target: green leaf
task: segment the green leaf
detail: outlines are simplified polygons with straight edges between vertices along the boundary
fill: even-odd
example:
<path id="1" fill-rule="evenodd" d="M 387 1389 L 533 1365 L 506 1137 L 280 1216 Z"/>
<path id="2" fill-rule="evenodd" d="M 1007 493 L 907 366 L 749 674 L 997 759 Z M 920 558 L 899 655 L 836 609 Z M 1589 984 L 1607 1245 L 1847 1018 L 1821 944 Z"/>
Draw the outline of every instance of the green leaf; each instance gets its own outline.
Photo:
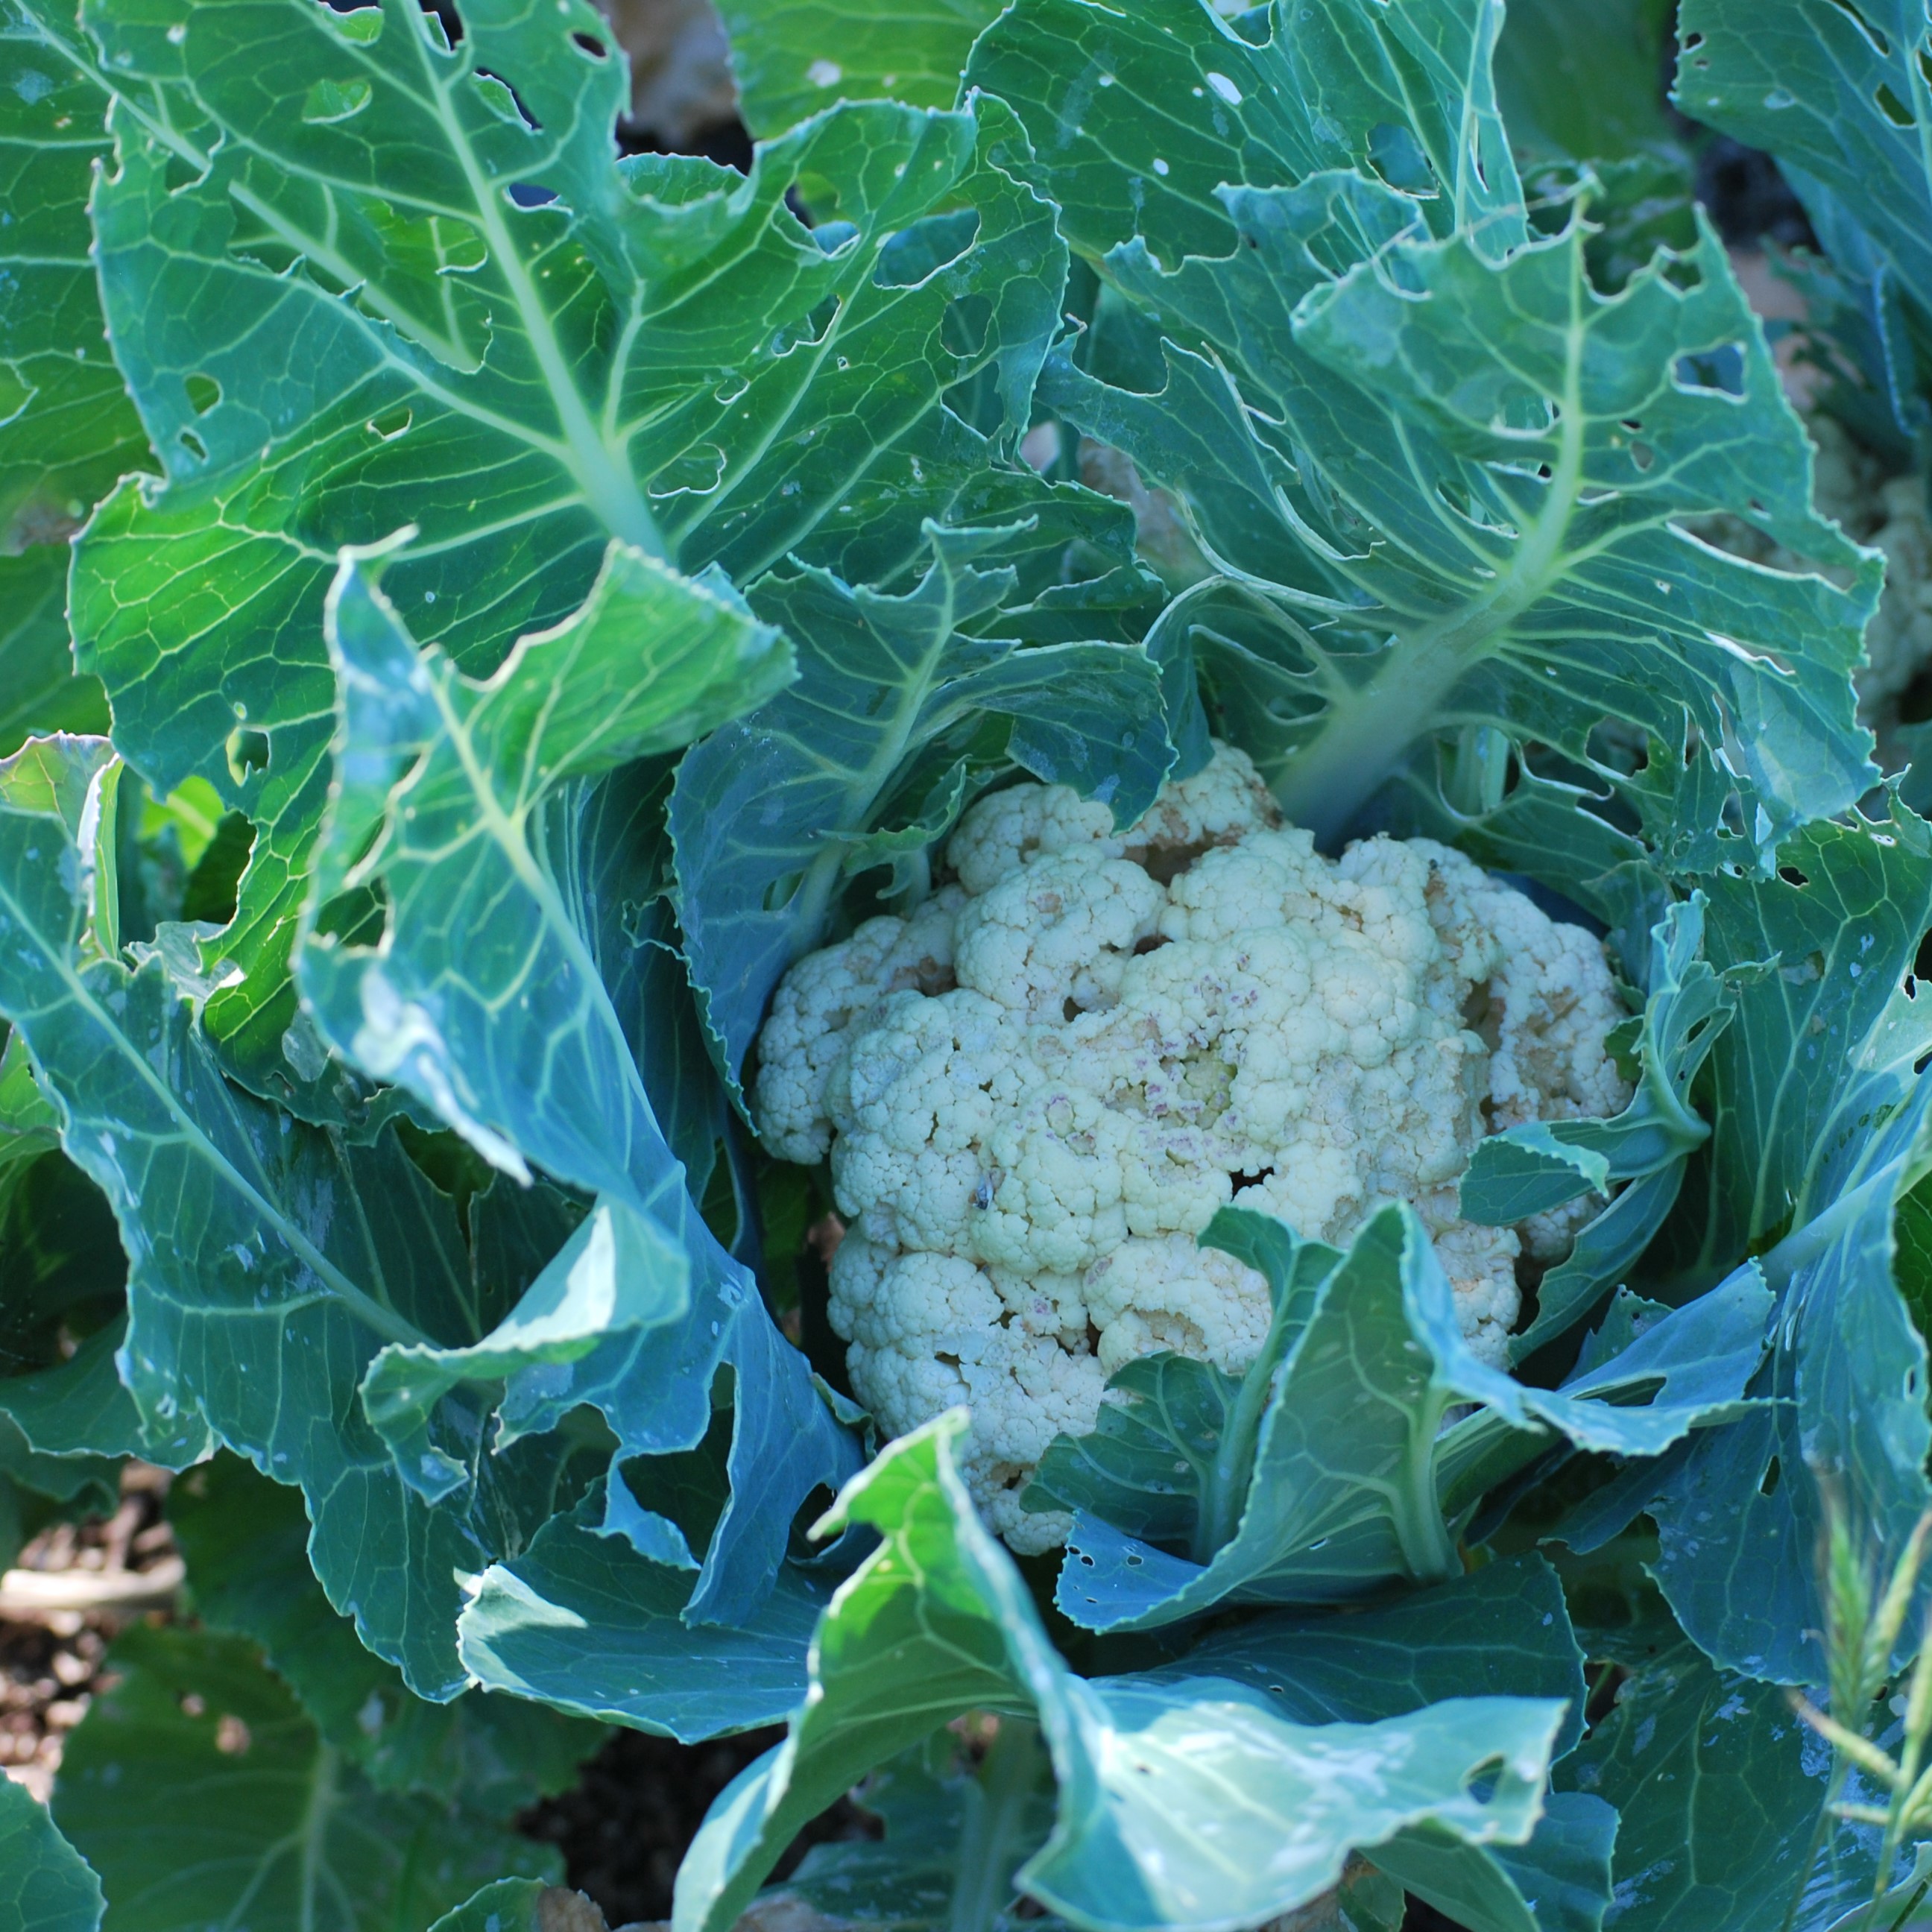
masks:
<path id="1" fill-rule="evenodd" d="M 444 1399 L 456 1390 L 504 1383 L 548 1365 L 571 1365 L 588 1354 L 608 1335 L 674 1322 L 688 1308 L 688 1270 L 683 1251 L 621 1201 L 605 1200 L 596 1207 L 502 1321 L 479 1342 L 456 1349 L 393 1344 L 381 1351 L 362 1382 L 362 1402 L 370 1421 L 390 1448 L 400 1472 L 432 1502 L 461 1489 L 470 1478 L 466 1462 L 436 1446 L 434 1414 Z"/>
<path id="2" fill-rule="evenodd" d="M 1790 1924 L 1796 1932 L 1822 1932 L 1870 1892 L 1876 1849 L 1864 1832 L 1840 1832 L 1831 1856 L 1820 1856 L 1831 1754 L 1807 1732 L 1781 1691 L 1716 1671 L 1691 1644 L 1680 1640 L 1642 1663 L 1619 1689 L 1616 1706 L 1558 1775 L 1558 1785 L 1606 1798 L 1619 1814 L 1614 1868 L 1618 1904 L 1609 1922 L 1619 1932 L 1750 1932 Z"/>
<path id="3" fill-rule="evenodd" d="M 1070 242 L 1166 334 L 1151 370 L 1110 371 L 1106 346 L 1049 358 L 1042 401 L 1175 494 L 1207 554 L 1254 602 L 1246 638 L 1196 640 L 1210 674 L 1274 678 L 1276 704 L 1227 708 L 1221 728 L 1259 759 L 1292 820 L 1338 837 L 1380 784 L 1439 732 L 1492 732 L 1556 748 L 1588 770 L 1593 728 L 1607 717 L 1670 742 L 1694 718 L 1701 763 L 1723 784 L 1685 787 L 1665 838 L 1672 863 L 1707 867 L 1726 846 L 1722 804 L 1740 788 L 1744 836 L 1760 861 L 1800 822 L 1846 808 L 1873 779 L 1849 684 L 1880 569 L 1811 509 L 1810 448 L 1715 233 L 1600 292 L 1587 273 L 1592 183 L 1582 187 L 1561 232 L 1525 241 L 1523 207 L 1486 87 L 1494 10 L 1334 4 L 1256 46 L 1184 0 L 1120 15 L 1078 0 L 1023 0 L 977 44 L 968 79 L 1011 101 L 1033 138 Z M 1743 515 L 1792 550 L 1850 578 L 1846 590 L 1816 575 L 1772 574 L 1714 552 L 1682 526 L 1718 510 Z M 1410 98 L 1362 83 L 1400 40 L 1433 33 L 1439 61 L 1405 48 Z M 1318 63 L 1330 33 L 1361 42 L 1361 58 Z"/>
<path id="4" fill-rule="evenodd" d="M 374 946 L 312 930 L 302 956 L 302 992 L 323 1036 L 372 1079 L 400 1082 L 503 1172 L 526 1181 L 533 1166 L 596 1197 L 616 1256 L 656 1268 L 654 1282 L 625 1284 L 607 1272 L 572 1283 L 574 1256 L 532 1289 L 512 1328 L 478 1340 L 476 1354 L 389 1354 L 370 1385 L 370 1404 L 395 1436 L 403 1480 L 439 1498 L 476 1466 L 484 1421 L 499 1412 L 498 1452 L 592 1404 L 616 1430 L 620 1456 L 692 1449 L 710 1426 L 712 1384 L 726 1364 L 736 1378 L 731 1499 L 712 1540 L 692 1617 L 746 1616 L 772 1587 L 795 1514 L 813 1487 L 841 1482 L 856 1456 L 796 1354 L 776 1334 L 752 1279 L 711 1235 L 662 1132 L 602 970 L 598 860 L 584 846 L 596 776 L 618 760 L 670 748 L 706 718 L 757 702 L 790 668 L 775 636 L 734 598 L 630 553 L 615 551 L 607 578 L 628 585 L 614 621 L 584 620 L 522 643 L 490 681 L 469 680 L 438 646 L 419 652 L 365 560 L 350 556 L 330 601 L 330 638 L 341 688 L 334 788 L 314 899 L 381 880 L 387 928 Z M 444 1412 L 444 1454 L 423 1462 L 422 1443 L 433 1402 Z M 580 722 L 608 712 L 602 734 L 583 736 Z M 453 1406 L 445 1397 L 481 1382 L 483 1392 Z M 558 1304 L 581 1285 L 584 1306 Z"/>
<path id="5" fill-rule="evenodd" d="M 799 1904 L 836 1922 L 890 1926 L 901 1932 L 939 1932 L 962 1925 L 1001 1932 L 1040 1922 L 1015 1912 L 1016 1869 L 1045 1842 L 1053 1823 L 1053 1790 L 1036 1726 L 1023 1718 L 1002 1718 L 978 1766 L 953 1732 L 940 1730 L 876 1770 L 860 1788 L 859 1802 L 884 1827 L 880 1841 L 837 1841 L 814 1846 L 782 1887 L 765 1894 L 761 1913 Z"/>
<path id="6" fill-rule="evenodd" d="M 447 1697 L 462 1686 L 453 1646 L 458 1573 L 473 1574 L 521 1536 L 524 1512 L 548 1514 L 574 1449 L 568 1442 L 525 1445 L 511 1457 L 481 1457 L 466 1508 L 430 1511 L 402 1480 L 362 1410 L 357 1384 L 386 1343 L 459 1345 L 481 1338 L 506 1311 L 508 1285 L 475 1274 L 451 1204 L 406 1158 L 391 1130 L 364 1144 L 301 1126 L 226 1081 L 200 1025 L 195 996 L 172 977 L 167 938 L 134 965 L 82 953 L 92 886 L 68 830 L 86 808 L 80 779 L 100 752 L 82 740 L 42 742 L 0 766 L 0 1003 L 26 1041 L 42 1088 L 59 1110 L 64 1149 L 109 1198 L 129 1254 L 128 1326 L 116 1360 L 147 1426 L 162 1438 L 208 1433 L 307 1492 L 315 1523 L 311 1558 L 332 1600 L 422 1693 Z"/>
<path id="7" fill-rule="evenodd" d="M 993 0 L 926 0 L 919 8 L 896 7 L 887 12 L 850 0 L 728 0 L 721 10 L 731 43 L 740 114 L 753 134 L 765 137 L 790 127 L 835 100 L 888 98 L 920 107 L 945 108 L 953 106 L 974 39 L 1000 10 Z"/>
<path id="8" fill-rule="evenodd" d="M 1932 1048 L 1932 1021 L 1913 965 L 1932 920 L 1932 831 L 1896 803 L 1888 821 L 1815 825 L 1782 849 L 1776 878 L 1709 880 L 1709 950 L 1716 963 L 1764 960 L 1768 969 L 1739 985 L 1736 1016 L 1708 1060 L 1712 1140 L 1694 1162 L 1661 1262 L 1696 1276 L 1743 1250 L 1758 1250 L 1778 1300 L 1770 1332 L 1774 1348 L 1750 1391 L 1767 1406 L 1694 1446 L 1653 1508 L 1663 1537 L 1657 1575 L 1687 1632 L 1719 1664 L 1774 1681 L 1803 1683 L 1816 1675 L 1818 1653 L 1809 1633 L 1825 1627 L 1813 1567 L 1829 1490 L 1879 1548 L 1898 1552 L 1928 1504 L 1924 1346 L 1893 1282 L 1894 1208 L 1923 1172 L 1930 1090 L 1918 1070 Z"/>
<path id="9" fill-rule="evenodd" d="M 894 1444 L 847 1489 L 821 1529 L 869 1522 L 884 1539 L 826 1610 L 812 1646 L 812 1689 L 794 1716 L 787 1741 L 742 1774 L 715 1804 L 680 1874 L 673 1923 L 677 1932 L 715 1932 L 731 1924 L 796 1829 L 862 1774 L 974 1707 L 1038 1717 L 1060 1793 L 1053 1834 L 1018 1872 L 1021 1889 L 1078 1925 L 1128 1928 L 1256 1923 L 1314 1898 L 1336 1884 L 1348 1852 L 1425 1822 L 1474 1841 L 1522 1843 L 1534 1827 L 1544 1773 L 1564 1706 L 1534 1698 L 1459 1699 L 1380 1724 L 1306 1726 L 1293 1720 L 1265 1690 L 1211 1674 L 1074 1678 L 1052 1651 L 1018 1572 L 979 1522 L 951 1458 L 968 1418 L 956 1410 Z M 1484 1765 L 1496 1774 L 1479 1799 L 1469 1784 Z"/>
<path id="10" fill-rule="evenodd" d="M 196 1615 L 206 1628 L 251 1639 L 296 1697 L 324 1743 L 379 1790 L 454 1799 L 500 1818 L 568 1785 L 601 1741 L 598 1730 L 512 1699 L 470 1690 L 446 1705 L 430 1704 L 410 1694 L 397 1671 L 358 1643 L 350 1622 L 334 1611 L 308 1566 L 309 1526 L 298 1492 L 267 1480 L 239 1458 L 223 1456 L 187 1473 L 170 1487 L 167 1514 L 186 1563 Z"/>
<path id="11" fill-rule="evenodd" d="M 1665 51 L 1673 15 L 1670 0 L 1605 0 L 1585 10 L 1570 7 L 1563 0 L 1514 0 L 1495 51 L 1496 85 L 1505 120 L 1516 148 L 1583 162 L 1652 154 L 1678 159 L 1682 139 L 1667 112 L 1664 97 Z"/>
<path id="12" fill-rule="evenodd" d="M 57 1832 L 44 1808 L 19 1782 L 0 1778 L 0 1932 L 97 1932 L 104 1908 L 100 1882 L 90 1868 Z"/>
<path id="13" fill-rule="evenodd" d="M 1003 609 L 1018 582 L 1012 568 L 981 568 L 974 562 L 1024 531 L 928 529 L 934 561 L 916 590 L 892 597 L 814 570 L 768 578 L 754 598 L 760 613 L 784 628 L 801 650 L 800 681 L 768 706 L 697 746 L 680 767 L 670 808 L 677 868 L 679 914 L 699 999 L 718 1058 L 734 1087 L 774 988 L 789 964 L 823 940 L 842 876 L 903 851 L 920 854 L 950 827 L 970 769 L 976 788 L 1012 764 L 1107 801 L 1123 825 L 1150 805 L 1170 764 L 1155 668 L 1138 649 L 1108 643 L 1071 643 L 1016 650 L 1004 632 L 1027 627 L 1027 616 Z M 1008 727 L 989 756 L 977 743 L 989 715 Z M 916 815 L 909 834 L 880 832 L 895 808 Z M 923 796 L 917 774 L 933 776 L 937 800 Z"/>
<path id="14" fill-rule="evenodd" d="M 64 545 L 40 544 L 14 556 L 0 556 L 0 755 L 10 754 L 28 736 L 59 731 L 102 732 L 109 727 L 109 710 L 98 679 L 75 675 L 65 614 L 68 552 Z"/>
<path id="15" fill-rule="evenodd" d="M 734 1625 L 684 1619 L 694 1582 L 692 1569 L 652 1562 L 624 1537 L 601 1528 L 605 1505 L 593 1491 L 576 1510 L 546 1522 L 524 1551 L 484 1572 L 460 1621 L 461 1656 L 479 1682 L 571 1712 L 691 1742 L 782 1720 L 806 1692 L 807 1646 L 835 1579 L 820 1580 L 794 1564 L 782 1566 L 766 1600 Z"/>
<path id="16" fill-rule="evenodd" d="M 1777 156 L 1808 202 L 1822 187 L 1846 210 L 1918 304 L 1932 304 L 1932 174 L 1923 140 L 1932 108 L 1919 58 L 1924 28 L 1916 8 L 1900 0 L 1860 0 L 1857 7 L 1783 6 L 1755 14 L 1735 0 L 1687 0 L 1678 17 L 1681 52 L 1673 98 L 1685 113 Z"/>
<path id="17" fill-rule="evenodd" d="M 494 1876 L 554 1874 L 556 1853 L 444 1801 L 374 1789 L 322 1740 L 294 1700 L 245 1642 L 183 1629 L 134 1627 L 120 1636 L 109 1654 L 120 1682 L 96 1696 L 84 1720 L 68 1738 L 54 1802 L 57 1822 L 100 1874 L 117 1924 L 132 1932 L 178 1932 L 182 1927 L 245 1922 L 260 1932 L 358 1932 L 370 1924 L 425 1925 Z"/>
<path id="18" fill-rule="evenodd" d="M 1447 1913 L 1470 1932 L 1600 1932 L 1612 1905 L 1612 1857 L 1618 1822 L 1617 1813 L 1600 1798 L 1566 1792 L 1550 1797 L 1534 1834 L 1526 1846 L 1491 1848 L 1466 1844 L 1426 1828 L 1408 1831 L 1376 1853 L 1376 1863 L 1413 1894 Z"/>
<path id="19" fill-rule="evenodd" d="M 1556 1746 L 1565 1756 L 1583 1735 L 1584 1666 L 1557 1574 L 1538 1555 L 1501 1558 L 1433 1588 L 1413 1590 L 1366 1606 L 1314 1614 L 1276 1612 L 1210 1634 L 1155 1676 L 1215 1675 L 1250 1682 L 1268 1691 L 1298 1723 L 1370 1722 L 1408 1714 L 1460 1694 L 1565 1699 L 1569 1707 Z"/>
<path id="20" fill-rule="evenodd" d="M 1768 1295 L 1749 1270 L 1688 1307 L 1637 1331 L 1613 1309 L 1602 1348 L 1560 1391 L 1526 1388 L 1471 1355 L 1460 1335 L 1449 1286 L 1412 1210 L 1388 1207 L 1367 1222 L 1346 1256 L 1317 1280 L 1302 1280 L 1299 1246 L 1281 1223 L 1240 1209 L 1223 1210 L 1208 1231 L 1213 1243 L 1265 1274 L 1276 1298 L 1275 1327 L 1261 1360 L 1281 1364 L 1258 1382 L 1265 1403 L 1255 1432 L 1226 1431 L 1229 1440 L 1250 1442 L 1228 1510 L 1226 1479 L 1201 1483 L 1202 1456 L 1162 1426 L 1178 1404 L 1149 1413 L 1130 1402 L 1104 1409 L 1096 1437 L 1056 1445 L 1041 1467 L 1039 1502 L 1077 1511 L 1055 1598 L 1064 1613 L 1089 1629 L 1156 1628 L 1201 1613 L 1217 1602 L 1323 1603 L 1365 1596 L 1394 1580 L 1439 1582 L 1460 1573 L 1456 1537 L 1484 1494 L 1559 1438 L 1621 1454 L 1654 1456 L 1693 1430 L 1730 1418 L 1762 1356 Z M 1442 1427 L 1451 1408 L 1466 1400 L 1480 1406 L 1452 1428 Z M 1140 1523 L 1188 1551 L 1178 1555 L 1134 1531 Z M 1199 1366 L 1172 1362 L 1169 1376 Z"/>
<path id="21" fill-rule="evenodd" d="M 519 0 L 469 0 L 453 50 L 436 18 L 399 0 L 350 26 L 305 0 L 265 0 L 213 13 L 178 0 L 138 17 L 91 5 L 77 37 L 58 0 L 34 0 L 42 33 L 114 94 L 115 156 L 93 204 L 101 283 L 116 354 L 167 472 L 164 488 L 120 490 L 98 510 L 77 553 L 73 610 L 81 662 L 106 683 L 128 755 L 161 794 L 198 775 L 257 826 L 235 920 L 206 946 L 211 1030 L 253 1088 L 328 1115 L 283 1052 L 296 1007 L 287 964 L 327 779 L 330 681 L 321 618 L 338 550 L 418 526 L 423 538 L 392 578 L 392 592 L 469 672 L 494 670 L 519 634 L 554 623 L 580 604 L 613 538 L 695 571 L 714 560 L 746 581 L 797 550 L 875 578 L 911 561 L 922 514 L 943 515 L 1026 428 L 1033 373 L 1057 321 L 1064 257 L 1048 208 L 992 158 L 1024 149 L 1003 111 L 940 115 L 884 104 L 824 116 L 765 148 L 750 178 L 687 157 L 617 157 L 611 130 L 626 89 L 605 21 L 584 0 L 537 14 Z M 982 436 L 943 400 L 982 375 L 995 417 Z M 808 231 L 784 199 L 803 180 L 827 226 Z"/>
<path id="22" fill-rule="evenodd" d="M 1204 7 L 1167 0 L 1120 13 L 1086 0 L 1022 0 L 975 45 L 966 82 L 1010 102 L 1034 140 L 1040 184 L 1061 208 L 1064 230 L 1076 251 L 1095 257 L 1138 235 L 1161 260 L 1228 254 L 1239 240 L 1240 219 L 1221 202 L 1224 185 L 1284 186 L 1326 170 L 1356 169 L 1417 194 L 1432 232 L 1474 228 L 1498 254 L 1526 234 L 1520 184 L 1489 72 L 1504 10 L 1492 0 L 1432 0 L 1396 10 L 1364 0 L 1324 0 L 1318 6 L 1249 16 L 1246 33 Z"/>
<path id="23" fill-rule="evenodd" d="M 54 632 L 66 642 L 62 615 L 68 538 L 123 473 L 152 467 L 146 440 L 107 346 L 91 248 L 87 206 L 96 162 L 107 159 L 106 93 L 93 74 L 38 33 L 29 8 L 10 0 L 0 14 L 0 65 L 9 78 L 0 95 L 0 198 L 10 218 L 0 238 L 0 552 L 8 587 L 8 637 L 0 645 L 8 712 L 0 729 L 0 752 L 14 750 L 17 729 L 91 728 L 91 717 L 20 716 L 12 708 L 28 698 L 30 686 L 14 682 L 26 605 L 47 597 L 45 662 L 52 664 Z M 99 704 L 98 686 L 61 698 L 69 706 Z"/>

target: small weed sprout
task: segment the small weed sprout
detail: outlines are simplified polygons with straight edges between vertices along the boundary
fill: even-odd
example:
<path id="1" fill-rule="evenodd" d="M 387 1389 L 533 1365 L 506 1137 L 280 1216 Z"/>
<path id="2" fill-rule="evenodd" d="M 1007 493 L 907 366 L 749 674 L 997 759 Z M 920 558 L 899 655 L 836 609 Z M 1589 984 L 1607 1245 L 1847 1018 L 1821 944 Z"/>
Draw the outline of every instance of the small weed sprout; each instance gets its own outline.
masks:
<path id="1" fill-rule="evenodd" d="M 1826 1491 L 1827 1531 L 1820 1564 L 1827 1624 L 1824 1635 L 1829 1715 L 1796 1690 L 1790 1694 L 1797 1714 L 1832 1747 L 1835 1758 L 1826 1810 L 1846 1822 L 1880 1827 L 1884 1833 L 1866 1924 L 1874 1932 L 1900 1850 L 1910 1839 L 1932 1831 L 1932 1768 L 1926 1765 L 1928 1744 L 1932 1744 L 1932 1618 L 1929 1618 L 1906 1683 L 1903 1732 L 1896 1758 L 1857 1727 L 1894 1675 L 1892 1661 L 1932 1540 L 1932 1510 L 1922 1516 L 1880 1591 L 1877 1564 L 1860 1545 L 1846 1512 Z M 1846 1800 L 1844 1788 L 1853 1768 L 1862 1772 L 1889 1796 L 1882 1805 Z M 1892 1924 L 1898 1927 L 1918 1906 L 1926 1888 L 1921 1885 Z"/>

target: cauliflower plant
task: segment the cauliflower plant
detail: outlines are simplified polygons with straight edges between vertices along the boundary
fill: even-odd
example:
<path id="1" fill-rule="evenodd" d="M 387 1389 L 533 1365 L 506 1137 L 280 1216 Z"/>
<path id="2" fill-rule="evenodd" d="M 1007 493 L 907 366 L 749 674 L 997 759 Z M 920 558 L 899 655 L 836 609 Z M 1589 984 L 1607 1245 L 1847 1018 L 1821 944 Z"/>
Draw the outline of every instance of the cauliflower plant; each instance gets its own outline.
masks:
<path id="1" fill-rule="evenodd" d="M 881 917 L 791 968 L 760 1038 L 755 1106 L 762 1138 L 779 1156 L 807 1163 L 830 1155 L 836 1196 L 850 1225 L 830 1268 L 830 1322 L 848 1345 L 852 1386 L 888 1431 L 902 1434 L 958 1402 L 972 1410 L 965 1473 L 988 1522 L 1023 1552 L 1064 1540 L 1066 1518 L 1023 1511 L 1018 1495 L 1054 1436 L 1094 1426 L 1108 1377 L 1130 1358 L 1169 1348 L 1238 1372 L 1254 1358 L 1270 1312 L 1263 1278 L 1194 1238 L 1231 1198 L 1277 1215 L 1308 1237 L 1342 1241 L 1372 1205 L 1400 1198 L 1418 1208 L 1455 1288 L 1464 1332 L 1479 1354 L 1500 1361 L 1519 1308 L 1518 1255 L 1550 1261 L 1568 1250 L 1576 1214 L 1549 1215 L 1516 1232 L 1461 1221 L 1456 1184 L 1482 1135 L 1526 1120 L 1613 1114 L 1630 1096 L 1604 1046 L 1623 1013 L 1600 944 L 1436 843 L 1374 838 L 1329 860 L 1280 818 L 1246 755 L 1222 746 L 1199 774 L 1168 786 L 1141 821 L 1117 834 L 1108 810 L 1064 787 L 1024 784 L 982 799 L 965 814 L 946 852 L 952 878 L 908 919 Z"/>

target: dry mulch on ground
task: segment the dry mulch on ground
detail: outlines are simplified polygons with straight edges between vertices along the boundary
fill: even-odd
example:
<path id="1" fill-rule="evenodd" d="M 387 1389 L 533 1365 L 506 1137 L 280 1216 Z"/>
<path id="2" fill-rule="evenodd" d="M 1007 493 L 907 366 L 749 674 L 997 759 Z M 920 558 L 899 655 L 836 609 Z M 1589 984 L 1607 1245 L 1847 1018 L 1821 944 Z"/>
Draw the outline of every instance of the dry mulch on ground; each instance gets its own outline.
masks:
<path id="1" fill-rule="evenodd" d="M 24 1784 L 44 1802 L 58 1766 L 64 1736 L 84 1714 L 96 1689 L 107 1643 L 131 1616 L 148 1613 L 137 1606 L 140 1598 L 170 1595 L 181 1574 L 170 1532 L 161 1514 L 168 1474 L 145 1465 L 130 1464 L 123 1473 L 122 1503 L 111 1518 L 79 1525 L 58 1523 L 30 1543 L 0 1588 L 0 1772 Z M 62 1607 L 122 1597 L 131 1590 L 136 1603 L 126 1607 Z"/>

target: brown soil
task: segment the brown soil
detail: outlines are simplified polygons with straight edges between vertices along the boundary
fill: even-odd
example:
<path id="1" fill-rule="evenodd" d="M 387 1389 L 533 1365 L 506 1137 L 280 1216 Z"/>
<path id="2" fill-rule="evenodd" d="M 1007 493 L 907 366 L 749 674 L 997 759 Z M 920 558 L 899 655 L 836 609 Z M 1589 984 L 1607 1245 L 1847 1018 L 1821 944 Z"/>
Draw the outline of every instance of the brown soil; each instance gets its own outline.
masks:
<path id="1" fill-rule="evenodd" d="M 83 1717 L 97 1687 L 106 1646 L 128 1618 L 126 1612 L 88 1614 L 54 1610 L 26 1618 L 0 1618 L 0 1770 L 46 1801 L 66 1735 Z M 103 1521 L 54 1526 L 26 1546 L 16 1568 L 43 1572 L 110 1575 L 152 1570 L 173 1557 L 172 1538 L 160 1512 L 168 1479 L 166 1472 L 131 1463 L 123 1473 L 122 1504 L 113 1516 Z"/>

